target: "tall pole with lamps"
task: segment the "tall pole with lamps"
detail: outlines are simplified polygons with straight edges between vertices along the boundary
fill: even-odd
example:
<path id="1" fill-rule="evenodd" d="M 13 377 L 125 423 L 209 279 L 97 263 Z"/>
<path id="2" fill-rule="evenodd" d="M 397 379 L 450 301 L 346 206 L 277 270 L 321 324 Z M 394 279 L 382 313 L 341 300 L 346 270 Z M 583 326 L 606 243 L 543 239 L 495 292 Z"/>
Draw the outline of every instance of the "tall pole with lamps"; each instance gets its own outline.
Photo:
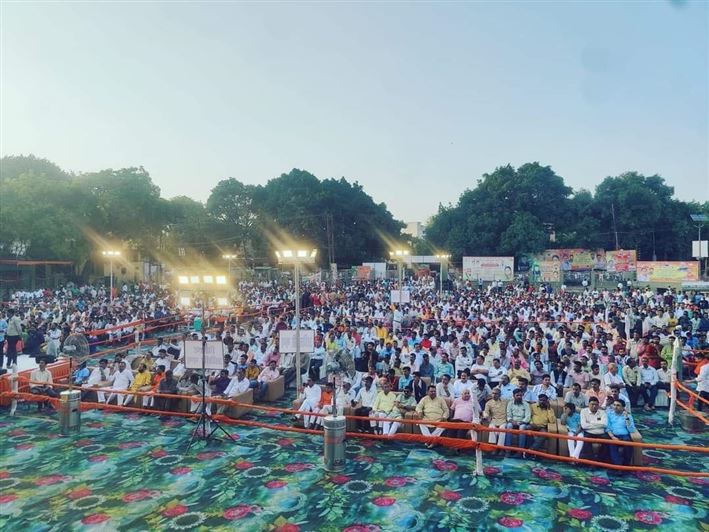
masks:
<path id="1" fill-rule="evenodd" d="M 113 301 L 113 261 L 114 257 L 117 257 L 121 255 L 120 251 L 114 250 L 105 250 L 101 252 L 104 257 L 108 257 L 110 266 L 110 303 L 114 302 Z"/>
<path id="2" fill-rule="evenodd" d="M 301 330 L 300 301 L 300 269 L 303 264 L 314 264 L 317 254 L 317 249 L 308 250 L 304 249 L 285 249 L 276 251 L 276 255 L 279 263 L 282 264 L 292 265 L 294 269 L 295 297 L 296 340 L 296 388 L 300 389 L 302 386 L 301 366 L 302 368 L 301 355 L 300 334 Z"/>
<path id="3" fill-rule="evenodd" d="M 223 259 L 227 260 L 228 266 L 228 277 L 230 284 L 231 282 L 231 276 L 232 276 L 231 272 L 232 260 L 236 260 L 237 256 L 236 254 L 223 254 L 222 257 Z"/>
<path id="4" fill-rule="evenodd" d="M 206 409 L 206 383 L 207 379 L 206 362 L 206 345 L 207 341 L 206 332 L 206 316 L 205 312 L 210 292 L 213 293 L 214 289 L 227 286 L 227 277 L 223 275 L 193 275 L 178 275 L 178 283 L 183 290 L 188 290 L 196 299 L 200 300 L 201 312 L 201 325 L 200 329 L 201 337 L 201 401 L 200 414 L 198 420 L 185 452 L 186 453 L 199 438 L 207 443 L 213 439 L 216 431 L 221 430 L 230 440 L 235 441 L 234 437 L 219 424 Z M 190 297 L 181 298 L 181 303 L 189 304 Z M 185 362 L 186 366 L 190 365 L 186 355 Z"/>
<path id="5" fill-rule="evenodd" d="M 434 256 L 440 260 L 440 277 L 439 294 L 441 298 L 443 294 L 443 277 L 444 265 L 448 266 L 447 265 L 448 261 L 450 258 L 450 254 L 438 254 Z"/>
<path id="6" fill-rule="evenodd" d="M 403 292 L 403 270 L 404 262 L 409 255 L 410 254 L 409 250 L 403 249 L 398 249 L 390 251 L 390 257 L 397 262 L 398 270 L 398 279 L 399 305 L 403 308 L 402 298 Z"/>

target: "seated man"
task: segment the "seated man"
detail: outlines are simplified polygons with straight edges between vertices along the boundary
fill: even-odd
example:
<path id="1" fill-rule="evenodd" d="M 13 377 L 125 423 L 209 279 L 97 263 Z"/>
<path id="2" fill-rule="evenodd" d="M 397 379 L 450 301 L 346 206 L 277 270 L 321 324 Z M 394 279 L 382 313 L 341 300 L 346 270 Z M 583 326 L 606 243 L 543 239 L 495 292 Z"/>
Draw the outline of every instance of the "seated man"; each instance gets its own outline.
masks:
<path id="1" fill-rule="evenodd" d="M 218 377 L 209 377 L 208 383 L 209 383 L 208 389 L 209 388 L 212 396 L 221 397 L 225 397 L 226 390 L 232 381 L 229 377 L 229 369 L 221 369 Z M 201 390 L 198 392 L 201 393 Z"/>
<path id="2" fill-rule="evenodd" d="M 551 384 L 551 378 L 549 374 L 543 374 L 541 383 L 534 386 L 533 389 L 533 394 L 537 402 L 538 398 L 541 394 L 547 395 L 548 400 L 553 400 L 557 398 L 557 392 L 556 387 Z"/>
<path id="3" fill-rule="evenodd" d="M 90 375 L 90 372 L 87 367 L 87 362 L 83 361 L 77 370 L 75 370 L 72 376 L 72 380 L 74 385 L 81 386 L 87 383 Z"/>
<path id="4" fill-rule="evenodd" d="M 258 380 L 263 391 L 261 397 L 263 397 L 267 392 L 269 383 L 273 382 L 280 377 L 280 373 L 277 368 L 276 362 L 272 360 L 260 373 L 258 377 Z"/>
<path id="5" fill-rule="evenodd" d="M 441 381 L 436 385 L 436 390 L 437 396 L 442 397 L 446 401 L 449 406 L 452 404 L 454 396 L 453 387 L 450 383 L 450 376 L 446 374 L 441 377 Z"/>
<path id="6" fill-rule="evenodd" d="M 134 392 L 149 392 L 152 388 L 152 376 L 144 363 L 141 363 L 136 374 L 134 375 L 134 379 L 129 389 Z M 142 396 L 142 405 L 147 406 L 151 397 L 148 396 Z M 132 395 L 127 395 L 124 404 L 127 405 L 131 402 L 134 396 Z"/>
<path id="7" fill-rule="evenodd" d="M 406 387 L 403 391 L 397 398 L 396 404 L 402 416 L 404 416 L 408 413 L 412 412 L 416 410 L 417 404 L 413 395 L 411 387 Z"/>
<path id="8" fill-rule="evenodd" d="M 589 397 L 589 406 L 581 411 L 581 427 L 584 431 L 583 435 L 587 438 L 594 438 L 609 439 L 608 435 L 606 434 L 607 420 L 606 412 L 600 408 L 599 401 L 595 396 Z M 591 449 L 590 453 L 592 454 L 594 459 L 602 459 L 605 453 L 605 446 L 598 446 L 598 451 L 595 450 L 596 445 L 585 445 L 583 449 Z"/>
<path id="9" fill-rule="evenodd" d="M 531 405 L 531 422 L 528 430 L 547 433 L 549 424 L 556 424 L 556 417 L 554 412 L 549 403 L 549 399 L 546 394 L 542 393 L 538 395 L 538 403 Z M 540 450 L 547 440 L 547 437 L 538 436 L 534 436 L 531 449 L 536 450 Z"/>
<path id="10" fill-rule="evenodd" d="M 401 418 L 401 414 L 396 406 L 397 395 L 391 391 L 391 386 L 388 381 L 383 383 L 382 390 L 378 392 L 371 410 L 369 416 L 376 419 L 371 420 L 371 425 L 376 434 L 392 436 L 396 433 L 401 423 L 394 421 L 377 421 L 376 418 L 389 418 L 387 419 Z"/>
<path id="11" fill-rule="evenodd" d="M 465 389 L 461 397 L 454 400 L 451 407 L 452 417 L 451 422 L 474 423 L 480 423 L 480 406 L 477 400 L 472 397 L 470 391 Z M 466 439 L 470 428 L 463 429 L 450 429 L 454 438 Z M 484 380 L 482 377 L 480 380 Z"/>
<path id="12" fill-rule="evenodd" d="M 259 368 L 255 359 L 251 359 L 247 366 L 245 373 L 246 378 L 249 380 L 250 388 L 254 388 L 254 400 L 261 400 L 266 392 L 267 382 L 258 379 L 261 373 L 261 369 Z"/>
<path id="13" fill-rule="evenodd" d="M 633 418 L 625 409 L 626 403 L 622 398 L 618 398 L 614 401 L 612 409 L 608 409 L 607 416 L 607 434 L 610 439 L 614 441 L 631 441 L 631 434 L 636 431 Z M 608 445 L 608 449 L 610 454 L 611 462 L 616 465 L 629 465 L 631 461 L 633 453 L 633 446 Z"/>
<path id="14" fill-rule="evenodd" d="M 639 395 L 644 399 L 644 411 L 650 411 L 655 410 L 655 402 L 658 390 L 658 372 L 654 367 L 650 366 L 647 357 L 642 358 L 642 364 L 639 370 Z"/>
<path id="15" fill-rule="evenodd" d="M 302 401 L 298 410 L 302 412 L 311 412 L 318 413 L 320 409 L 322 391 L 320 386 L 316 384 L 310 375 L 307 380 L 306 385 L 299 390 L 300 393 L 298 398 Z M 317 416 L 312 416 L 304 415 L 304 428 L 309 429 L 314 425 L 317 419 Z M 296 419 L 300 418 L 297 414 Z"/>
<path id="16" fill-rule="evenodd" d="M 524 393 L 522 389 L 516 388 L 513 393 L 513 400 L 509 401 L 507 405 L 507 414 L 506 412 L 507 422 L 505 428 L 512 429 L 527 430 L 529 424 L 531 419 L 531 412 L 529 404 L 523 400 Z M 526 448 L 526 434 L 520 434 L 518 447 Z M 505 446 L 511 446 L 513 435 L 512 433 L 506 433 Z M 511 456 L 510 450 L 507 456 Z"/>
<path id="17" fill-rule="evenodd" d="M 231 381 L 224 393 L 225 397 L 228 399 L 232 399 L 249 390 L 250 386 L 248 379 L 246 379 L 244 369 L 239 368 L 235 377 Z M 229 406 L 225 404 L 221 404 L 217 409 L 218 414 L 222 414 Z"/>
<path id="18" fill-rule="evenodd" d="M 157 393 L 162 394 L 173 395 L 177 394 L 177 381 L 174 377 L 172 370 L 166 370 L 163 377 L 158 384 Z M 168 397 L 154 397 L 154 403 L 158 411 L 174 411 L 174 406 L 177 399 Z M 162 419 L 168 416 L 161 416 Z"/>
<path id="19" fill-rule="evenodd" d="M 40 359 L 39 364 L 39 368 L 31 373 L 30 378 L 32 382 L 30 386 L 30 391 L 34 394 L 47 396 L 51 398 L 59 398 L 59 393 L 53 389 L 53 378 L 51 372 L 46 369 L 46 360 Z M 38 402 L 38 410 L 42 410 L 44 406 L 49 409 L 53 408 L 49 400 Z"/>
<path id="20" fill-rule="evenodd" d="M 575 402 L 566 402 L 563 413 L 560 420 L 562 424 L 566 426 L 569 436 L 582 436 L 583 433 L 580 422 L 581 421 L 580 414 L 577 410 Z M 567 440 L 567 443 L 570 457 L 579 458 L 584 442 L 580 440 Z"/>
<path id="21" fill-rule="evenodd" d="M 449 416 L 449 409 L 445 401 L 441 398 L 436 396 L 436 386 L 430 385 L 426 396 L 421 399 L 416 408 L 416 412 L 421 416 L 423 420 L 432 421 L 446 421 Z M 436 427 L 432 434 L 428 425 L 421 424 L 419 426 L 422 434 L 425 436 L 440 436 L 445 429 L 441 427 Z M 425 445 L 430 449 L 434 445 L 430 443 Z"/>
<path id="22" fill-rule="evenodd" d="M 314 412 L 323 413 L 328 413 L 332 411 L 332 406 L 334 394 L 334 389 L 333 384 L 328 382 L 322 391 L 318 407 Z M 315 417 L 314 428 L 322 428 L 324 416 L 310 416 Z"/>
<path id="23" fill-rule="evenodd" d="M 93 369 L 86 384 L 82 386 L 84 389 L 91 388 L 107 388 L 111 383 L 108 368 L 108 360 L 104 358 L 99 360 L 99 366 Z M 105 403 L 105 392 L 97 391 L 97 398 L 99 403 Z M 82 400 L 85 400 L 85 394 L 89 394 L 87 390 L 82 395 Z"/>
<path id="24" fill-rule="evenodd" d="M 482 416 L 484 420 L 489 420 L 489 428 L 505 427 L 506 423 L 506 404 L 501 398 L 501 392 L 499 387 L 494 387 L 492 391 L 491 399 L 486 404 Z M 502 432 L 489 432 L 488 442 L 497 445 L 504 445 L 506 433 Z M 495 452 L 501 453 L 505 451 L 500 450 Z"/>
<path id="25" fill-rule="evenodd" d="M 586 395 L 581 392 L 581 385 L 577 382 L 572 383 L 572 389 L 565 395 L 564 400 L 565 403 L 572 403 L 575 405 L 576 413 L 580 415 L 580 411 L 588 406 L 588 399 Z"/>
<path id="26" fill-rule="evenodd" d="M 117 391 L 124 391 L 128 390 L 134 379 L 133 372 L 128 368 L 127 368 L 124 360 L 120 360 L 118 363 L 117 368 L 110 376 L 111 385 L 111 389 Z M 110 403 L 113 398 L 116 398 L 116 403 L 118 406 L 122 406 L 128 394 L 120 393 L 111 393 L 107 399 L 107 403 Z"/>
<path id="27" fill-rule="evenodd" d="M 353 407 L 359 404 L 360 406 L 355 409 L 355 415 L 364 417 L 368 416 L 372 410 L 378 392 L 375 386 L 373 386 L 373 378 L 368 375 L 364 379 L 364 386 L 360 388 L 352 405 Z M 368 428 L 363 420 L 357 420 L 357 427 L 360 432 L 369 432 Z"/>
<path id="28" fill-rule="evenodd" d="M 491 396 L 492 391 L 485 378 L 481 377 L 476 380 L 476 385 L 473 389 L 481 410 L 483 409 L 485 404 Z"/>

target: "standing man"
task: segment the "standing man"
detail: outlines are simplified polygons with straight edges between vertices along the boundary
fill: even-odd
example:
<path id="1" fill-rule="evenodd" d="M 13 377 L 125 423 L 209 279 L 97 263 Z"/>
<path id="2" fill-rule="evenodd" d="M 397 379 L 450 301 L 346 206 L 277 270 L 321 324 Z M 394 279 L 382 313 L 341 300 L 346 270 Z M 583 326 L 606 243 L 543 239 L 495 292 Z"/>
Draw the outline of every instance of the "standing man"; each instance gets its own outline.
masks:
<path id="1" fill-rule="evenodd" d="M 0 313 L 0 370 L 3 366 L 4 360 L 4 347 L 8 325 L 8 323 L 5 318 L 4 313 Z"/>
<path id="2" fill-rule="evenodd" d="M 17 363 L 17 353 L 16 349 L 17 343 L 20 339 L 22 334 L 22 324 L 20 319 L 16 314 L 14 309 L 9 309 L 8 314 L 8 321 L 6 337 L 7 347 L 7 368 L 13 367 L 11 366 Z"/>

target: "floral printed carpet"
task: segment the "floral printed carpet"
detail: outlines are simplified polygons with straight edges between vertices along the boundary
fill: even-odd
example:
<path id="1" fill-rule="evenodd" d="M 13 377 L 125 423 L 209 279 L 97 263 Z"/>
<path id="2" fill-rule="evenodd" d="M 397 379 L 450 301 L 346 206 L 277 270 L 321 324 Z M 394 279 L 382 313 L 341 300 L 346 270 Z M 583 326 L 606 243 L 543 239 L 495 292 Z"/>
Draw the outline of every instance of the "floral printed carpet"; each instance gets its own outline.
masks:
<path id="1" fill-rule="evenodd" d="M 59 437 L 56 415 L 39 414 L 33 409 L 13 417 L 0 410 L 0 529 L 9 531 L 128 530 L 260 530 L 283 531 L 332 530 L 352 532 L 394 530 L 645 530 L 668 526 L 678 531 L 709 530 L 709 480 L 643 474 L 611 475 L 606 470 L 485 456 L 485 477 L 474 477 L 472 456 L 438 448 L 430 451 L 419 445 L 348 439 L 346 469 L 340 474 L 329 474 L 321 468 L 322 437 L 237 426 L 228 427 L 239 440 L 212 444 L 207 449 L 202 442 L 182 457 L 194 424 L 181 420 L 159 420 L 155 417 L 91 411 L 83 413 L 81 435 Z M 706 435 L 690 435 L 666 426 L 660 413 L 638 420 L 646 441 L 707 445 Z M 645 451 L 646 461 L 666 467 L 707 471 L 707 457 L 682 453 L 673 458 L 666 451 Z"/>

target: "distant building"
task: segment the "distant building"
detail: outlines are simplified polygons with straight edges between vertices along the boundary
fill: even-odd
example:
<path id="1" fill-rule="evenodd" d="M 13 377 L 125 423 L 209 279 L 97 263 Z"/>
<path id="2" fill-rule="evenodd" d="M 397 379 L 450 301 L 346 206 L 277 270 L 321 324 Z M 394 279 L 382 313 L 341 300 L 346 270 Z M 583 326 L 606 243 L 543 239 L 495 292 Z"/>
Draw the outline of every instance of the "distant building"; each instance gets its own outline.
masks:
<path id="1" fill-rule="evenodd" d="M 419 222 L 407 222 L 404 231 L 404 233 L 412 236 L 416 238 L 423 238 L 424 234 L 424 227 L 423 223 Z"/>

